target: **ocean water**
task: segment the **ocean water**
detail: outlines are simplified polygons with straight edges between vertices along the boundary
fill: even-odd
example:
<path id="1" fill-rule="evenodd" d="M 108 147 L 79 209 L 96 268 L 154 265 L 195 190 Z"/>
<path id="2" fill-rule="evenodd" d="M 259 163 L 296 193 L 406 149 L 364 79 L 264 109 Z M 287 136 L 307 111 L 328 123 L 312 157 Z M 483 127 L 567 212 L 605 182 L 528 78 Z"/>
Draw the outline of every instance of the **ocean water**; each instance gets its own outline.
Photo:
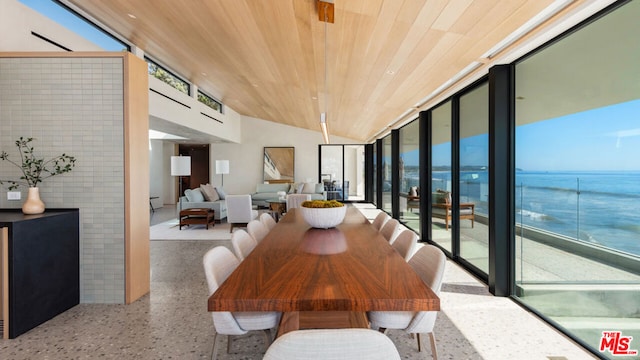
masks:
<path id="1" fill-rule="evenodd" d="M 603 171 L 581 172 L 529 172 L 521 171 L 516 173 L 516 222 L 565 235 L 584 241 L 640 256 L 640 172 L 619 172 Z"/>
<path id="2" fill-rule="evenodd" d="M 560 234 L 583 241 L 640 256 L 640 171 L 539 172 L 519 171 L 516 174 L 516 222 Z M 476 202 L 476 212 L 488 214 L 488 176 L 486 171 L 461 172 L 460 190 L 462 201 Z M 433 192 L 437 188 L 451 190 L 450 172 L 433 172 Z M 417 173 L 405 174 L 408 183 L 417 183 Z"/>

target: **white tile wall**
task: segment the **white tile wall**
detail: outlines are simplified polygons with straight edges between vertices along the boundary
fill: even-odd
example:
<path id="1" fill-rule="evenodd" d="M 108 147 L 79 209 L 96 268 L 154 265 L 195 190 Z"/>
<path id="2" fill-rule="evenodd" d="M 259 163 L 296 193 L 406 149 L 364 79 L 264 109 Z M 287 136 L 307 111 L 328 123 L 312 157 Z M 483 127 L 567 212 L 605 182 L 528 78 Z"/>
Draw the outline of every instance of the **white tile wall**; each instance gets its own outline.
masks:
<path id="1" fill-rule="evenodd" d="M 124 233 L 123 64 L 121 58 L 0 58 L 0 150 L 6 150 L 14 160 L 20 158 L 14 143 L 20 136 L 35 138 L 34 145 L 37 153 L 46 159 L 65 153 L 77 157 L 76 166 L 72 172 L 47 179 L 40 186 L 41 197 L 48 208 L 80 208 L 80 245 L 81 303 L 124 303 Z M 0 161 L 0 178 L 18 179 L 20 170 L 4 161 Z M 0 208 L 20 208 L 23 201 L 8 201 L 4 185 L 0 193 Z M 26 198 L 26 189 L 21 187 L 22 198 Z"/>

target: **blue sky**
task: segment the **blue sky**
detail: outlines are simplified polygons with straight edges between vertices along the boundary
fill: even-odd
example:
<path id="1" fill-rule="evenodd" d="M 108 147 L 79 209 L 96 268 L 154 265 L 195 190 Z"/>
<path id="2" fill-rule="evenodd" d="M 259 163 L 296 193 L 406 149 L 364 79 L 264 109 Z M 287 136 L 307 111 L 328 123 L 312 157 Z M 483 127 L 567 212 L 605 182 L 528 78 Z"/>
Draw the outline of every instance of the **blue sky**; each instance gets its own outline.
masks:
<path id="1" fill-rule="evenodd" d="M 557 118 L 517 127 L 516 132 L 516 167 L 526 170 L 536 171 L 543 170 L 549 171 L 568 170 L 572 171 L 585 170 L 640 170 L 640 99 L 573 114 Z"/>
<path id="2" fill-rule="evenodd" d="M 77 17 L 51 0 L 20 0 L 20 2 L 28 6 L 53 20 L 97 45 L 101 47 L 106 51 L 121 51 L 124 46 L 99 30 L 92 25 Z"/>
<path id="3" fill-rule="evenodd" d="M 640 100 L 631 101 L 551 119 L 517 127 L 516 132 L 516 167 L 529 171 L 573 171 L 606 170 L 640 171 Z M 461 165 L 488 165 L 487 154 L 488 135 L 485 134 L 463 139 L 461 143 Z M 433 147 L 433 165 L 450 165 L 450 142 Z M 406 165 L 418 165 L 418 150 L 402 154 Z"/>

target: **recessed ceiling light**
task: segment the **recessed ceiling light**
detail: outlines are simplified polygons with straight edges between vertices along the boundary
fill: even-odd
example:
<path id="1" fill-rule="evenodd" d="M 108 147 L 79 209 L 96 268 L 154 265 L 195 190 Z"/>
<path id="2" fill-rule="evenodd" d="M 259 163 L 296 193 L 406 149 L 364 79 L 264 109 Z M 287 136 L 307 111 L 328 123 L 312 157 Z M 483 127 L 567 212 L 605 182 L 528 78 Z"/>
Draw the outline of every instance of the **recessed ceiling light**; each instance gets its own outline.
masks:
<path id="1" fill-rule="evenodd" d="M 131 18 L 133 19 L 137 19 L 138 18 L 134 15 L 130 13 L 126 14 Z"/>
<path id="2" fill-rule="evenodd" d="M 252 83 L 253 88 L 254 87 L 258 87 L 258 84 Z"/>
<path id="3" fill-rule="evenodd" d="M 317 100 L 318 98 L 315 96 L 312 97 L 313 100 Z"/>
<path id="4" fill-rule="evenodd" d="M 207 76 L 207 73 L 204 72 L 200 73 L 204 76 Z"/>
<path id="5" fill-rule="evenodd" d="M 396 74 L 395 73 L 395 71 L 391 70 L 388 70 L 386 73 L 390 75 Z"/>

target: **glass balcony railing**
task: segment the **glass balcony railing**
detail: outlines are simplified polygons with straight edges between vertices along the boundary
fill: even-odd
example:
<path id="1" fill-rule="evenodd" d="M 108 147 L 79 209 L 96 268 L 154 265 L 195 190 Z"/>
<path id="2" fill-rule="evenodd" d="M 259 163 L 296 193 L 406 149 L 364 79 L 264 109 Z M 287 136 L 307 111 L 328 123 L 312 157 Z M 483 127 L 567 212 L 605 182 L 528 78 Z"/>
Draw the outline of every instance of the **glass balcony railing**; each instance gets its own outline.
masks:
<path id="1" fill-rule="evenodd" d="M 640 219 L 640 172 L 521 172 L 517 174 L 516 199 L 516 296 L 525 303 L 597 353 L 604 332 L 620 331 L 636 339 L 640 339 Z"/>
<path id="2" fill-rule="evenodd" d="M 559 234 L 578 241 L 633 255 L 640 257 L 640 172 L 604 172 L 519 172 L 516 177 L 516 222 L 523 225 Z"/>

